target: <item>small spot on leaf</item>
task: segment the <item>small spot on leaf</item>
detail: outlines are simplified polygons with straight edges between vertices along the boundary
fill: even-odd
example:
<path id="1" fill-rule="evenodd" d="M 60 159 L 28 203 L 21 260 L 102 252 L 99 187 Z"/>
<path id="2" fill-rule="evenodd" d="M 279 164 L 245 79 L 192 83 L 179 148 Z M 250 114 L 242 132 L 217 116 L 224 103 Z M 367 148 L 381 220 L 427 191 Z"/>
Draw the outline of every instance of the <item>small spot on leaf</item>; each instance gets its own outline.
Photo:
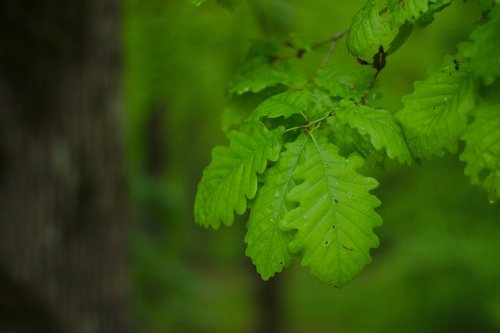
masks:
<path id="1" fill-rule="evenodd" d="M 354 249 L 349 247 L 345 245 L 342 245 L 343 248 L 349 251 L 353 251 Z"/>

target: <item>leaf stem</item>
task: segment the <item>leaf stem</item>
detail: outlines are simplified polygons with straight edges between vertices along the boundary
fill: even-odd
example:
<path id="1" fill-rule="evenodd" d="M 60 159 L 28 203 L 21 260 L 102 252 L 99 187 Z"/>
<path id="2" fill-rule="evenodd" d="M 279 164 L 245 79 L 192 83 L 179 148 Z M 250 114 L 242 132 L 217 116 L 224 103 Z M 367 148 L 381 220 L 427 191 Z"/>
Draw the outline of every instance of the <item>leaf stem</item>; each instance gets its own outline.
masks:
<path id="1" fill-rule="evenodd" d="M 368 86 L 360 100 L 360 105 L 364 105 L 366 104 L 366 100 L 369 95 L 373 89 L 375 85 L 377 78 L 381 70 L 379 69 L 377 69 Z"/>
<path id="2" fill-rule="evenodd" d="M 311 126 L 315 125 L 325 120 L 334 116 L 335 115 L 335 111 L 333 110 L 329 112 L 324 116 L 318 119 L 311 121 L 309 121 L 305 124 L 289 128 L 284 131 L 285 133 L 291 131 L 299 129 L 306 129 L 306 130 L 311 128 Z M 304 114 L 305 119 L 307 120 L 307 118 Z"/>

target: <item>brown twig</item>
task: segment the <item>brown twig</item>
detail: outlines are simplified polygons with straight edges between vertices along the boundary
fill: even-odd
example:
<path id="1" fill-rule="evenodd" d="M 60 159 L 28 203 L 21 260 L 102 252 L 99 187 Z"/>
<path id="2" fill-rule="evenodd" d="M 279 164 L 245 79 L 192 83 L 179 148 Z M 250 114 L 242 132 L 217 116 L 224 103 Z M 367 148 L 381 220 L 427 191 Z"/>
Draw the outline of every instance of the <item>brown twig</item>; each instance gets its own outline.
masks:
<path id="1" fill-rule="evenodd" d="M 326 40 L 313 44 L 311 48 L 313 50 L 317 49 L 329 43 L 331 43 L 330 47 L 326 56 L 322 63 L 321 67 L 325 67 L 334 50 L 336 46 L 336 42 L 348 33 L 348 30 L 344 30 L 334 35 Z M 297 58 L 298 59 L 302 59 L 308 50 L 301 48 L 296 48 L 288 41 L 283 44 L 287 47 L 292 49 L 296 51 L 294 55 L 283 57 L 276 56 L 272 61 L 285 61 Z"/>
<path id="2" fill-rule="evenodd" d="M 385 66 L 386 62 L 386 58 L 387 54 L 384 50 L 383 46 L 381 44 L 379 47 L 379 51 L 374 55 L 373 60 L 372 67 L 376 69 L 376 71 L 369 84 L 363 95 L 360 100 L 360 105 L 364 105 L 366 102 L 366 100 L 369 95 L 373 89 L 376 82 L 378 76 L 381 71 Z"/>

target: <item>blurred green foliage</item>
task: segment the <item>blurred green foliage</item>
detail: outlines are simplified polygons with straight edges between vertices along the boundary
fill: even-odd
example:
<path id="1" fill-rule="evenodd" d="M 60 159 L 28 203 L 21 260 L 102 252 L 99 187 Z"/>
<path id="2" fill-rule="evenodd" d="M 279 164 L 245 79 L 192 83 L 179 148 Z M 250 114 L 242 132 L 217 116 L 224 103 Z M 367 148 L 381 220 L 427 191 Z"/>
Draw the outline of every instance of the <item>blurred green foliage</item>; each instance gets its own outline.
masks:
<path id="1" fill-rule="evenodd" d="M 224 1 L 222 7 L 212 0 L 197 8 L 186 1 L 126 0 L 124 4 L 124 93 L 127 113 L 125 121 L 128 170 L 135 221 L 131 248 L 136 309 L 144 332 L 254 332 L 258 329 L 262 314 L 260 294 L 264 285 L 244 254 L 244 223 L 237 220 L 234 226 L 214 232 L 200 228 L 193 223 L 192 206 L 196 184 L 209 160 L 211 147 L 224 143 L 222 128 L 230 126 L 231 120 L 220 116 L 230 98 L 227 93 L 231 79 L 238 69 L 252 40 L 263 38 L 300 39 L 321 41 L 349 26 L 352 17 L 364 2 L 359 0 L 348 2 L 281 0 Z M 384 220 L 384 225 L 375 231 L 381 239 L 381 247 L 373 252 L 374 262 L 351 284 L 341 289 L 321 284 L 309 276 L 308 271 L 296 265 L 279 277 L 282 332 L 495 332 L 500 330 L 500 205 L 489 204 L 485 193 L 469 184 L 469 179 L 463 175 L 464 164 L 455 157 L 446 156 L 411 167 L 388 165 L 384 168 L 369 164 L 363 172 L 376 177 L 382 185 L 374 192 L 384 204 L 378 211 Z M 412 92 L 412 81 L 425 78 L 428 68 L 438 68 L 444 54 L 454 54 L 456 43 L 466 39 L 474 23 L 481 18 L 478 1 L 456 2 L 437 15 L 435 22 L 425 28 L 416 28 L 406 43 L 390 57 L 378 83 L 382 94 L 376 105 L 392 112 L 402 109 L 401 96 Z M 347 55 L 345 44 L 340 42 L 331 60 L 332 66 L 356 66 L 355 59 Z M 319 65 L 327 51 L 327 47 L 307 57 Z"/>

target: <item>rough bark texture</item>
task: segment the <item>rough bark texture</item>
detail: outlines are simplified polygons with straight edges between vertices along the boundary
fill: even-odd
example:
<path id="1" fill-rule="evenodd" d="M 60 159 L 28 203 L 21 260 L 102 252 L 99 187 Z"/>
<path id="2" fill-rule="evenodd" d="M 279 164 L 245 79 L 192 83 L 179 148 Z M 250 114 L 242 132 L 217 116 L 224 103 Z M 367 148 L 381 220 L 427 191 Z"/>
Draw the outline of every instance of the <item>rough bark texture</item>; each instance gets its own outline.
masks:
<path id="1" fill-rule="evenodd" d="M 120 55 L 119 0 L 1 0 L 0 5 L 0 332 L 69 332 L 73 333 L 130 332 L 127 267 L 125 259 L 127 220 L 121 137 L 119 94 Z"/>

